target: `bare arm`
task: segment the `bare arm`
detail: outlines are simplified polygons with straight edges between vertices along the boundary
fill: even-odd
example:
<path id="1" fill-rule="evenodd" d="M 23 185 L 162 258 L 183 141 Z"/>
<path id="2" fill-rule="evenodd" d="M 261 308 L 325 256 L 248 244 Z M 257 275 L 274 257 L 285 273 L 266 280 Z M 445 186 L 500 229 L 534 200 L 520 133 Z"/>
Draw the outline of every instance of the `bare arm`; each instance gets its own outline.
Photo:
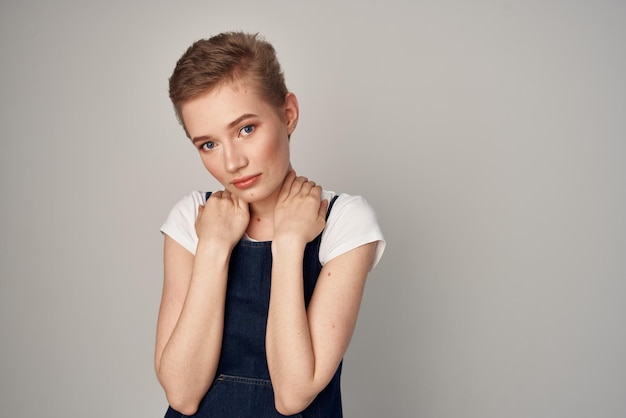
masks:
<path id="1" fill-rule="evenodd" d="M 201 209 L 196 223 L 199 239 L 195 257 L 169 236 L 165 236 L 164 253 L 164 284 L 158 322 L 155 355 L 155 366 L 158 378 L 166 393 L 168 401 L 173 408 L 186 415 L 192 415 L 214 379 L 221 348 L 224 318 L 224 308 L 229 258 L 234 244 L 241 236 L 247 225 L 247 210 L 227 219 L 234 219 L 234 225 L 220 217 L 219 210 L 224 214 L 229 210 L 227 201 L 217 194 L 211 197 L 211 216 L 201 216 L 205 212 Z"/>
<path id="2" fill-rule="evenodd" d="M 268 363 L 275 393 L 275 400 L 278 411 L 287 415 L 298 413 L 307 407 L 332 379 L 343 356 L 347 349 L 355 327 L 366 278 L 373 261 L 376 243 L 366 244 L 333 259 L 324 266 L 317 281 L 316 287 L 307 311 L 304 304 L 303 289 L 302 262 L 305 246 L 321 229 L 313 227 L 306 233 L 303 228 L 290 221 L 297 218 L 294 214 L 313 213 L 309 210 L 305 206 L 291 206 L 294 210 L 285 212 L 285 224 L 279 218 L 272 247 L 273 260 L 272 283 L 266 340 Z M 313 193 L 310 205 L 315 206 L 315 198 L 320 211 L 316 220 L 303 222 L 310 224 L 318 222 L 321 215 L 322 227 L 326 206 L 319 203 L 321 190 L 315 191 L 316 187 L 295 185 L 297 195 Z"/>

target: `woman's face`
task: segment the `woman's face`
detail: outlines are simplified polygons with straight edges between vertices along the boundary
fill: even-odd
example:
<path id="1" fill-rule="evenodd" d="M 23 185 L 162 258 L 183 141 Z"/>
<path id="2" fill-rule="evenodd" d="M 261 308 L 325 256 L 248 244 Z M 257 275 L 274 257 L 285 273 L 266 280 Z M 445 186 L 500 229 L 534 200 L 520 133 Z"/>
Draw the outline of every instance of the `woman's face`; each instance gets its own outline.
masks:
<path id="1" fill-rule="evenodd" d="M 277 109 L 264 100 L 246 83 L 240 82 L 221 85 L 205 94 L 182 105 L 181 114 L 186 130 L 194 145 L 198 150 L 204 166 L 227 190 L 251 204 L 265 202 L 275 199 L 290 167 L 289 146 L 289 136 L 295 128 L 298 116 L 298 105 L 296 97 L 291 92 L 287 96 L 282 109 Z"/>

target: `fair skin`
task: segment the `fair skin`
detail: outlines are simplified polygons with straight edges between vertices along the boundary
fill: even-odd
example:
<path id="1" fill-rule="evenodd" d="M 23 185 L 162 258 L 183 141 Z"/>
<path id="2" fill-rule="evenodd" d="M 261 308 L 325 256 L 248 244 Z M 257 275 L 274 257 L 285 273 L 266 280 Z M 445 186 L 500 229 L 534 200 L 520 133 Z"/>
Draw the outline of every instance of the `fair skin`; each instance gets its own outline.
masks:
<path id="1" fill-rule="evenodd" d="M 164 248 L 164 286 L 158 322 L 155 358 L 156 371 L 171 407 L 186 415 L 192 415 L 214 379 L 221 349 L 229 258 L 232 250 L 244 233 L 257 240 L 272 241 L 272 281 L 266 338 L 267 359 L 278 412 L 287 415 L 296 414 L 307 407 L 332 378 L 347 348 L 355 327 L 366 278 L 374 257 L 375 243 L 363 245 L 333 259 L 323 266 L 308 309 L 304 307 L 302 266 L 305 245 L 324 229 L 328 201 L 321 201 L 321 187 L 305 178 L 297 176 L 291 168 L 288 137 L 296 127 L 299 111 L 296 96 L 289 92 L 281 109 L 277 109 L 259 97 L 254 88 L 243 82 L 220 86 L 182 105 L 181 112 L 187 133 L 198 150 L 204 166 L 223 186 L 225 190 L 211 194 L 204 208 L 200 206 L 195 228 L 199 239 L 195 257 L 166 234 Z"/>

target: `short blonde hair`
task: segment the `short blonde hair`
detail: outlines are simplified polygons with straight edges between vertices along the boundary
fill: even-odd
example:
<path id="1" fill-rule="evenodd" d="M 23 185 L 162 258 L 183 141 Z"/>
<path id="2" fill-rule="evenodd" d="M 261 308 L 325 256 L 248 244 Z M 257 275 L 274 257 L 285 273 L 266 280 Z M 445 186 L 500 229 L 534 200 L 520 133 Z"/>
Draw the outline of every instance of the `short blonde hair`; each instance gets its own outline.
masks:
<path id="1" fill-rule="evenodd" d="M 181 114 L 181 107 L 184 103 L 201 95 L 224 83 L 240 81 L 249 82 L 250 86 L 257 89 L 257 93 L 270 104 L 279 109 L 284 103 L 285 97 L 288 92 L 283 73 L 272 45 L 264 40 L 257 34 L 249 34 L 241 32 L 225 32 L 207 39 L 200 40 L 191 45 L 178 61 L 172 75 L 169 80 L 169 95 L 174 107 L 178 120 L 184 125 Z"/>

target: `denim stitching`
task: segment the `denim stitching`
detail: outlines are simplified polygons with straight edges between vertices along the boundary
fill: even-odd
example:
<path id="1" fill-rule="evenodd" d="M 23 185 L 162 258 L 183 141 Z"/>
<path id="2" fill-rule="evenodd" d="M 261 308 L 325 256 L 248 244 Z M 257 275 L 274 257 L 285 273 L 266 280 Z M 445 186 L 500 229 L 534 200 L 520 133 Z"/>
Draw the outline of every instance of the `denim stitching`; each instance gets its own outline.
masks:
<path id="1" fill-rule="evenodd" d="M 271 386 L 270 380 L 254 378 L 247 377 L 235 376 L 222 374 L 218 376 L 217 380 L 221 382 L 231 382 L 236 383 L 249 384 L 261 386 Z"/>

